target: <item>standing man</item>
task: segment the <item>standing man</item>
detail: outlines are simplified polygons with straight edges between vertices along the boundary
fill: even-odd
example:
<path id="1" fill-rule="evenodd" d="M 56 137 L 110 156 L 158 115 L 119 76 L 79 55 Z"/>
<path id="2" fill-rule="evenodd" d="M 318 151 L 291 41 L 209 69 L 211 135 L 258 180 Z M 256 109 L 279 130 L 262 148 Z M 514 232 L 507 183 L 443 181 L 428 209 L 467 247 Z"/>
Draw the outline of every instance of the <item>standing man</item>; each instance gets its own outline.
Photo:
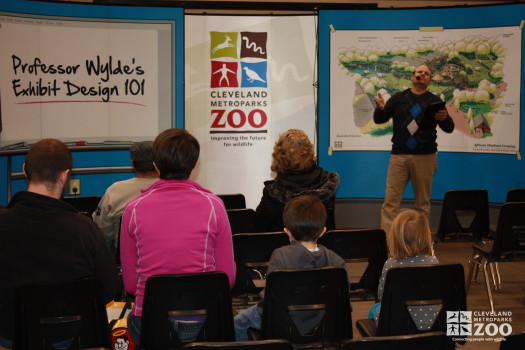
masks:
<path id="1" fill-rule="evenodd" d="M 439 97 L 428 91 L 427 88 L 431 82 L 431 72 L 428 66 L 422 65 L 416 68 L 414 73 L 410 77 L 412 87 L 391 97 L 386 104 L 383 98 L 379 92 L 375 100 L 377 106 L 374 113 L 374 123 L 379 124 L 384 123 L 393 118 L 393 127 L 392 148 L 387 178 L 385 199 L 381 211 L 381 228 L 388 232 L 392 221 L 399 213 L 403 192 L 409 180 L 411 179 L 415 196 L 415 208 L 429 218 L 432 180 L 437 168 L 437 133 L 436 128 L 437 124 L 444 132 L 451 133 L 454 129 L 454 123 Z"/>
<path id="2" fill-rule="evenodd" d="M 44 139 L 32 146 L 27 155 L 23 169 L 24 173 L 28 180 L 28 190 L 16 193 L 5 209 L 0 209 L 0 347 L 11 348 L 14 333 L 15 289 L 20 286 L 62 283 L 89 276 L 94 276 L 100 281 L 104 302 L 110 302 L 115 295 L 116 285 L 116 269 L 112 259 L 105 245 L 105 241 L 101 231 L 91 219 L 80 214 L 69 204 L 61 200 L 68 182 L 72 167 L 72 157 L 68 148 L 60 141 L 52 139 Z"/>
<path id="3" fill-rule="evenodd" d="M 158 180 L 158 173 L 153 165 L 152 141 L 143 141 L 135 144 L 130 148 L 131 159 L 131 163 L 135 173 L 135 177 L 127 180 L 117 182 L 111 185 L 106 191 L 99 204 L 97 209 L 92 216 L 94 221 L 101 229 L 106 239 L 106 243 L 114 256 L 116 252 L 116 245 L 115 241 L 118 237 L 121 217 L 127 202 L 141 194 L 141 190 L 147 188 Z"/>

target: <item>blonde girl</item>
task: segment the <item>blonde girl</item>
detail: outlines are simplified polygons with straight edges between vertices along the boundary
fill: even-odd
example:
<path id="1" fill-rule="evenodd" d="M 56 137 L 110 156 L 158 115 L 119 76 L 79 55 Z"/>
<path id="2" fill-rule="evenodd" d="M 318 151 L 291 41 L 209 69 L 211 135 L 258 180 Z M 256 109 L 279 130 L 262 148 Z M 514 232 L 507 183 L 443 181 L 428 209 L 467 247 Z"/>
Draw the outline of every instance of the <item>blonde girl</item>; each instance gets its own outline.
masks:
<path id="1" fill-rule="evenodd" d="M 425 215 L 413 209 L 402 211 L 393 221 L 390 230 L 387 235 L 387 243 L 389 250 L 389 259 L 385 262 L 379 282 L 378 293 L 378 300 L 382 300 L 387 272 L 394 267 L 412 265 L 439 264 L 438 259 L 434 256 L 432 239 L 429 224 Z M 431 328 L 434 317 L 437 313 L 437 307 L 433 306 L 424 306 L 415 308 L 408 311 L 417 319 L 416 324 L 420 330 L 426 330 Z M 381 302 L 373 306 L 369 314 L 369 318 L 374 318 L 377 324 Z"/>

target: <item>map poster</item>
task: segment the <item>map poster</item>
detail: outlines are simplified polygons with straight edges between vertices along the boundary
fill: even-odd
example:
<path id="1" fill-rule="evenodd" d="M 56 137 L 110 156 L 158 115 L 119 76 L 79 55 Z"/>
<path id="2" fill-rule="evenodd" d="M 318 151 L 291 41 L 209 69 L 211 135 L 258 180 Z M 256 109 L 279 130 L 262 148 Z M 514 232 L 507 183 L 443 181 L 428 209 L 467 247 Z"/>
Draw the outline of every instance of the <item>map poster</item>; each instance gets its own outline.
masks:
<path id="1" fill-rule="evenodd" d="M 359 150 L 391 150 L 392 123 L 374 124 L 373 117 L 375 106 L 374 98 L 379 92 L 387 100 L 397 92 L 410 88 L 411 84 L 409 78 L 417 66 L 427 64 L 432 71 L 432 82 L 428 90 L 437 95 L 446 103 L 446 107 L 455 124 L 454 133 L 447 134 L 438 129 L 438 147 L 439 151 L 462 152 L 498 153 L 510 154 L 519 151 L 521 51 L 521 30 L 518 26 L 459 29 L 446 29 L 439 31 L 408 30 L 404 31 L 341 30 L 331 33 L 330 62 L 330 145 L 334 151 Z"/>

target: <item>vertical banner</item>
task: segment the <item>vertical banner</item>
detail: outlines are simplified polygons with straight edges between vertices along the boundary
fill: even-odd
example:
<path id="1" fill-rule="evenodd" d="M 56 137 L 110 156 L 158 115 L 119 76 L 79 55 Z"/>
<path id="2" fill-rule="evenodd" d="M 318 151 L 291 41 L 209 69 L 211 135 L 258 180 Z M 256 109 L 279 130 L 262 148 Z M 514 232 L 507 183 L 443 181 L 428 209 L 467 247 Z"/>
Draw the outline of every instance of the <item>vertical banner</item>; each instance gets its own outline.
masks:
<path id="1" fill-rule="evenodd" d="M 260 200 L 264 181 L 273 178 L 270 168 L 272 148 L 279 134 L 291 128 L 303 129 L 314 142 L 315 122 L 314 80 L 315 50 L 315 16 L 257 17 L 223 16 L 186 16 L 185 23 L 185 76 L 185 127 L 196 136 L 201 145 L 201 158 L 191 177 L 216 193 L 241 193 L 245 195 L 248 207 L 255 208 Z"/>

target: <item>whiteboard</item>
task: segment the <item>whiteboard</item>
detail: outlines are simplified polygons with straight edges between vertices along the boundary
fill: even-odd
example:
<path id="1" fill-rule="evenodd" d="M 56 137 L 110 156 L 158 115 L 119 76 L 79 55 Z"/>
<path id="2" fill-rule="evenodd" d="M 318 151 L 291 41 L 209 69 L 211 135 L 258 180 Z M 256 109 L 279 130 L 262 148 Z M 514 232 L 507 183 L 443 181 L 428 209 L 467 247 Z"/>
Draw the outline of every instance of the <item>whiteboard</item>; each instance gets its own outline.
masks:
<path id="1" fill-rule="evenodd" d="M 172 126 L 174 114 L 175 21 L 117 20 L 46 16 L 23 15 L 0 12 L 0 81 L 2 130 L 0 140 L 3 144 L 13 141 L 47 138 L 72 139 L 127 139 L 139 137 L 153 138 L 161 131 Z"/>

